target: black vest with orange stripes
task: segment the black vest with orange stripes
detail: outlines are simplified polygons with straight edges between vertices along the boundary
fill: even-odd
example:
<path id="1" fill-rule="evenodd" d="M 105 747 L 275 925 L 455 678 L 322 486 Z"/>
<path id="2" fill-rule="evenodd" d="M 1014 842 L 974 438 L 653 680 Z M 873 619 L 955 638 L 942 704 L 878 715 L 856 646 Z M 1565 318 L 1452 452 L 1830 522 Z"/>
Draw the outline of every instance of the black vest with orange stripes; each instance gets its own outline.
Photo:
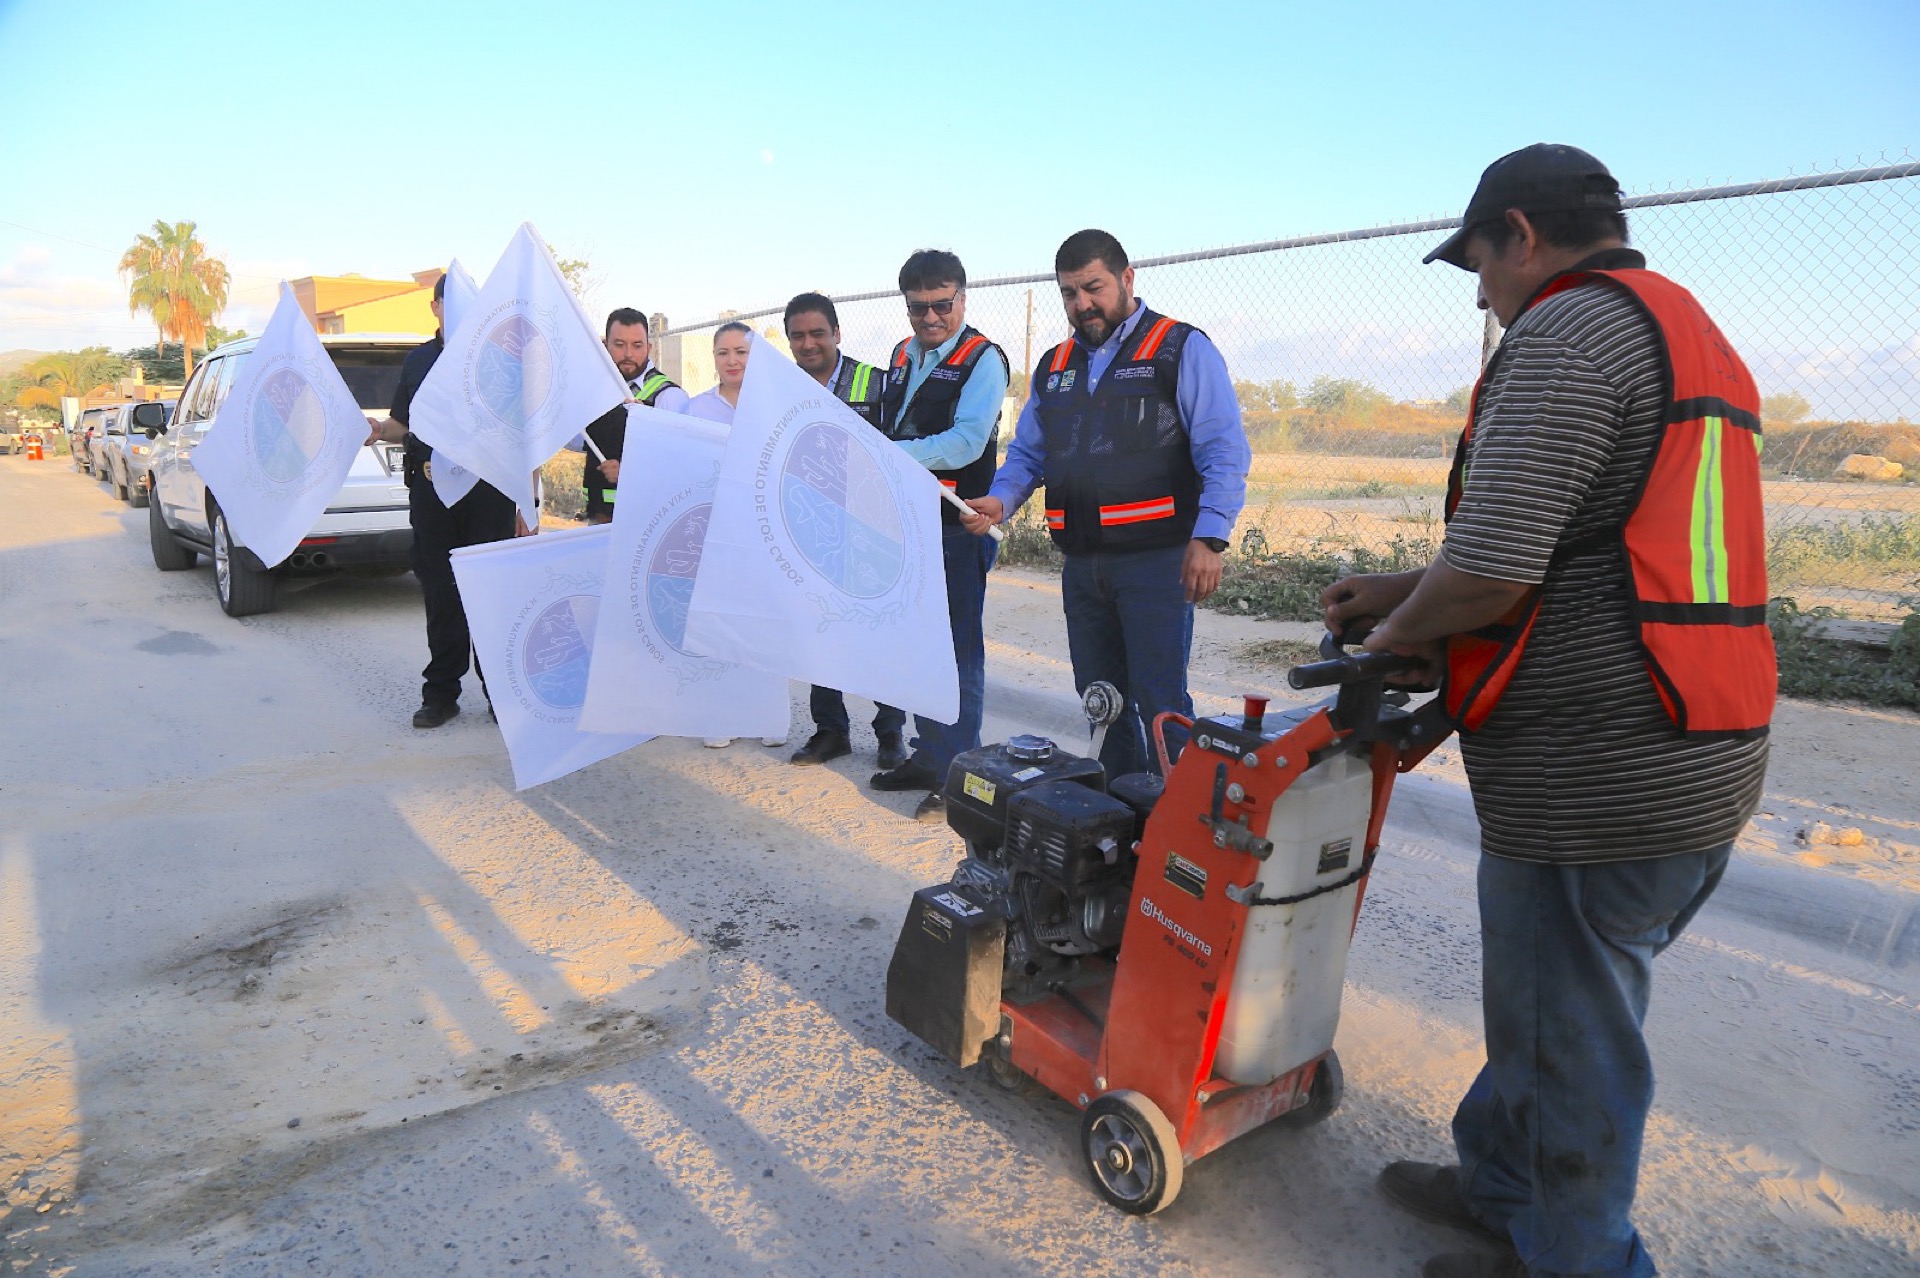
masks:
<path id="1" fill-rule="evenodd" d="M 1136 551 L 1180 545 L 1191 538 L 1199 507 L 1200 479 L 1193 462 L 1190 438 L 1176 401 L 1181 354 L 1193 326 L 1144 309 L 1129 342 L 1093 388 L 1088 385 L 1088 349 L 1072 337 L 1053 349 L 1031 375 L 1031 389 L 1045 444 L 1044 503 L 1049 530 L 1056 545 L 1065 553 Z"/>
<path id="2" fill-rule="evenodd" d="M 952 352 L 928 374 L 909 402 L 905 402 L 909 375 L 909 340 L 900 342 L 894 349 L 882 398 L 883 431 L 891 438 L 900 441 L 931 437 L 954 427 L 961 390 L 989 352 L 1007 370 L 1005 352 L 970 326 L 965 326 Z M 956 469 L 932 471 L 936 479 L 962 498 L 985 496 L 996 470 L 999 415 L 998 411 L 980 456 Z M 942 502 L 943 523 L 958 524 L 958 513 L 951 505 Z"/>

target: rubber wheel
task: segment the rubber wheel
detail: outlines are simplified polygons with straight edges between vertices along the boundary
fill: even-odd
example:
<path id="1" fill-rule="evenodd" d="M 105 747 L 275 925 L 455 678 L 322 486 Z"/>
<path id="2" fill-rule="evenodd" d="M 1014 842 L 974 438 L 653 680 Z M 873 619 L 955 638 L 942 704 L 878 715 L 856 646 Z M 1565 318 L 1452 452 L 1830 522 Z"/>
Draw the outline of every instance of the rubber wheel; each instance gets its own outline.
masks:
<path id="1" fill-rule="evenodd" d="M 146 508 L 149 504 L 149 497 L 144 482 L 138 483 L 129 482 L 128 502 L 134 508 Z"/>
<path id="2" fill-rule="evenodd" d="M 110 480 L 115 496 L 124 503 L 131 503 L 131 496 L 130 485 L 121 478 L 119 472 L 115 471 L 110 476 Z"/>
<path id="3" fill-rule="evenodd" d="M 1344 1076 L 1337 1054 L 1330 1050 L 1321 1060 L 1310 1085 L 1306 1103 L 1275 1120 L 1276 1125 L 1292 1128 L 1312 1126 L 1328 1118 L 1341 1104 L 1344 1093 Z"/>
<path id="4" fill-rule="evenodd" d="M 1176 1199 L 1183 1184 L 1184 1160 L 1173 1125 L 1149 1098 L 1135 1091 L 1115 1091 L 1096 1098 L 1084 1111 L 1081 1131 L 1082 1149 L 1095 1190 L 1111 1205 L 1128 1214 L 1145 1216 L 1162 1210 Z"/>
<path id="5" fill-rule="evenodd" d="M 224 513 L 216 507 L 213 517 L 212 537 L 216 590 L 222 610 L 230 617 L 243 617 L 271 611 L 274 605 L 276 582 L 272 572 L 258 572 L 247 567 L 232 538 Z"/>
<path id="6" fill-rule="evenodd" d="M 994 1047 L 990 1045 L 983 1055 L 982 1060 L 988 1079 L 999 1089 L 1014 1095 L 1029 1095 L 1038 1089 L 1037 1082 L 1018 1068 Z"/>
<path id="7" fill-rule="evenodd" d="M 179 571 L 193 567 L 198 557 L 197 552 L 181 544 L 165 525 L 160 506 L 151 502 L 148 506 L 150 547 L 156 569 L 165 572 Z"/>

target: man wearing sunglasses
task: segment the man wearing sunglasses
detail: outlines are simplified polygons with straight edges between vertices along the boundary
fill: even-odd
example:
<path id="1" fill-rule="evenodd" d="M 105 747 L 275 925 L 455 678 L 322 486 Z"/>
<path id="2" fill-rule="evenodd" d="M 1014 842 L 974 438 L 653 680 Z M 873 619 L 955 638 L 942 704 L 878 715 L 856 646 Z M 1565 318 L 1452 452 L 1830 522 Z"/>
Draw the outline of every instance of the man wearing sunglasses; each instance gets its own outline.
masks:
<path id="1" fill-rule="evenodd" d="M 960 259 L 949 251 L 923 248 L 908 257 L 898 279 L 913 335 L 895 346 L 882 398 L 883 431 L 961 498 L 984 496 L 992 480 L 997 454 L 997 426 L 1010 379 L 1009 363 L 1000 348 L 965 323 L 966 275 Z M 897 767 L 873 775 L 869 784 L 878 791 L 928 791 L 915 813 L 916 820 L 943 821 L 945 776 L 955 755 L 979 746 L 985 687 L 985 653 L 982 620 L 987 576 L 998 544 L 966 532 L 950 504 L 942 503 L 943 548 L 950 620 L 959 675 L 959 718 L 946 725 L 916 715 L 912 757 Z"/>

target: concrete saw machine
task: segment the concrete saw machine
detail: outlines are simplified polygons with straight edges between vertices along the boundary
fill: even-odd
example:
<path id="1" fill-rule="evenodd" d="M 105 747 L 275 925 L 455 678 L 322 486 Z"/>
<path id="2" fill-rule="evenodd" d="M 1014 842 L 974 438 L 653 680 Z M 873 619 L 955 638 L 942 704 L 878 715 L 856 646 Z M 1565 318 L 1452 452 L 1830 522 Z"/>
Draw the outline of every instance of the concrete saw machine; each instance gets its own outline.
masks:
<path id="1" fill-rule="evenodd" d="M 967 850 L 950 880 L 915 893 L 887 972 L 887 1014 L 963 1068 L 977 1065 L 1008 1090 L 1047 1089 L 1082 1110 L 1081 1148 L 1095 1191 L 1123 1213 L 1150 1215 L 1176 1200 L 1187 1165 L 1265 1123 L 1307 1127 L 1335 1111 L 1344 1090 L 1334 1050 L 1347 952 L 1396 775 L 1412 768 L 1450 731 L 1437 704 L 1407 711 L 1408 696 L 1383 684 L 1411 663 L 1387 654 L 1350 654 L 1329 634 L 1319 661 L 1288 672 L 1294 689 L 1337 688 L 1321 705 L 1270 712 L 1264 697 L 1247 696 L 1242 714 L 1192 720 L 1164 714 L 1151 726 L 1163 771 L 1107 778 L 1100 764 L 1038 736 L 1021 736 L 957 756 L 946 779 L 947 820 Z M 1100 736 L 1122 709 L 1112 685 L 1094 684 L 1084 700 L 1089 722 Z M 1187 747 L 1167 766 L 1167 728 L 1185 727 Z"/>

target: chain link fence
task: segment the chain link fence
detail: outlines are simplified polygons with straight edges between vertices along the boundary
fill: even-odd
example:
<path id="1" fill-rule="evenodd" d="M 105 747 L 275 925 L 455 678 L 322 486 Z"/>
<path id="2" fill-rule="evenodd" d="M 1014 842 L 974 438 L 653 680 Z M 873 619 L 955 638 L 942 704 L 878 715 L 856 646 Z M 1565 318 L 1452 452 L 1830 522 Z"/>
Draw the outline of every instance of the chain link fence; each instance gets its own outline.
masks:
<path id="1" fill-rule="evenodd" d="M 1920 394 L 1920 165 L 1909 153 L 1891 163 L 1734 186 L 1643 193 L 1627 198 L 1633 242 L 1657 268 L 1694 290 L 1751 366 L 1764 400 L 1766 486 L 1774 593 L 1864 619 L 1901 616 L 1920 593 Z M 1247 508 L 1236 531 L 1237 549 L 1258 553 L 1406 557 L 1437 545 L 1445 477 L 1472 383 L 1498 335 L 1478 307 L 1471 275 L 1419 259 L 1459 222 L 1449 218 L 1139 260 L 1135 291 L 1157 310 L 1197 324 L 1218 344 L 1236 381 L 1254 455 Z M 1068 332 L 1050 272 L 969 282 L 967 320 L 1005 348 L 1015 368 L 1014 399 L 1025 396 L 1025 371 Z M 878 364 L 908 330 L 897 291 L 885 288 L 837 297 L 845 352 Z M 663 330 L 662 365 L 700 388 L 713 382 L 705 335 L 725 319 L 742 318 L 779 343 L 782 304 Z"/>

